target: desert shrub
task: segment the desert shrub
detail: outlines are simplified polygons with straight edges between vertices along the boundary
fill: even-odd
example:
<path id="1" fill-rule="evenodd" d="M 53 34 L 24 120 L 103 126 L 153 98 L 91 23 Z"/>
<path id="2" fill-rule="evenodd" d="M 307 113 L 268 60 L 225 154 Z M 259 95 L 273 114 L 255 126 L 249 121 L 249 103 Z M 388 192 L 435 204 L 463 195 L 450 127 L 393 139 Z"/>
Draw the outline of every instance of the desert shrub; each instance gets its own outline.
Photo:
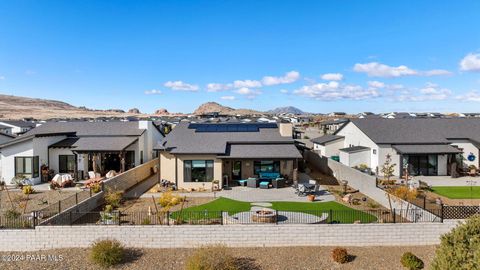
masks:
<path id="1" fill-rule="evenodd" d="M 106 193 L 104 197 L 105 197 L 105 202 L 110 205 L 114 208 L 118 208 L 120 205 L 122 198 L 123 192 L 119 191 L 114 191 L 116 190 L 108 189 Z"/>
<path id="2" fill-rule="evenodd" d="M 115 240 L 100 240 L 92 244 L 90 255 L 90 259 L 96 264 L 102 267 L 109 267 L 120 263 L 123 261 L 125 252 L 123 245 L 119 241 Z"/>
<path id="3" fill-rule="evenodd" d="M 18 211 L 12 210 L 7 210 L 4 215 L 5 218 L 8 219 L 16 219 L 20 217 L 21 215 Z"/>
<path id="4" fill-rule="evenodd" d="M 183 201 L 183 198 L 179 196 L 175 195 L 174 195 L 172 191 L 167 191 L 163 193 L 162 194 L 159 199 L 159 203 L 162 207 L 167 208 L 171 207 L 178 204 Z"/>
<path id="5" fill-rule="evenodd" d="M 150 218 L 144 218 L 141 223 L 141 225 L 151 225 L 151 221 Z"/>
<path id="6" fill-rule="evenodd" d="M 424 268 L 424 264 L 423 261 L 412 253 L 410 252 L 406 252 L 402 255 L 401 260 L 401 264 L 406 268 L 410 270 L 419 270 Z"/>
<path id="7" fill-rule="evenodd" d="M 110 213 L 114 210 L 112 205 L 108 204 L 106 206 L 105 204 L 104 210 L 105 212 Z"/>
<path id="8" fill-rule="evenodd" d="M 367 204 L 368 207 L 374 209 L 378 208 L 380 205 L 377 203 L 373 201 L 369 201 Z"/>
<path id="9" fill-rule="evenodd" d="M 93 193 L 97 193 L 101 191 L 101 187 L 100 183 L 95 183 L 91 185 L 90 188 Z"/>
<path id="10" fill-rule="evenodd" d="M 440 270 L 447 269 L 457 269 L 461 270 L 474 269 L 480 269 L 480 215 L 475 215 L 453 229 L 441 237 L 441 243 L 436 252 L 432 265 L 432 269 Z"/>
<path id="11" fill-rule="evenodd" d="M 333 260 L 334 261 L 341 264 L 348 262 L 348 254 L 346 249 L 344 248 L 336 248 L 332 250 L 331 255 L 331 256 Z"/>
<path id="12" fill-rule="evenodd" d="M 35 192 L 35 189 L 30 185 L 26 185 L 22 187 L 22 190 L 23 194 L 27 195 L 32 194 L 36 193 Z"/>
<path id="13" fill-rule="evenodd" d="M 236 264 L 236 260 L 228 248 L 222 245 L 215 245 L 213 246 L 208 246 L 202 247 L 198 249 L 187 259 L 186 266 L 186 270 L 238 270 L 239 268 Z"/>

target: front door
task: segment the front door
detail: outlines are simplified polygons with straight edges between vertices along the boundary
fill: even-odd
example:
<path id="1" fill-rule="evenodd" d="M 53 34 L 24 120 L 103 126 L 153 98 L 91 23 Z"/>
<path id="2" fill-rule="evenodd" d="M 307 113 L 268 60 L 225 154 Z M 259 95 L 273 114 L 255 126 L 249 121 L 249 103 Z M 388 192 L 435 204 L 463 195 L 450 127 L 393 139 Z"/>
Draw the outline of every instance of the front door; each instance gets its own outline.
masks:
<path id="1" fill-rule="evenodd" d="M 232 180 L 241 180 L 242 178 L 242 174 L 241 170 L 242 166 L 242 161 L 234 161 L 232 166 Z"/>

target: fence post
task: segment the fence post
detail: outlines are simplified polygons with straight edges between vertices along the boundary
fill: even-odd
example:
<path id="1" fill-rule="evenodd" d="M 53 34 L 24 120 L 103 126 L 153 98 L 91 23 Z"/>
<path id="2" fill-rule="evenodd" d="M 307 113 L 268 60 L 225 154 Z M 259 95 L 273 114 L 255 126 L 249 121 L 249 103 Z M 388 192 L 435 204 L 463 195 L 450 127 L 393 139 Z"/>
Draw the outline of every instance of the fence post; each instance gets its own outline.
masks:
<path id="1" fill-rule="evenodd" d="M 90 187 L 89 192 L 89 197 L 92 197 L 92 189 Z"/>
<path id="2" fill-rule="evenodd" d="M 35 229 L 37 221 L 37 217 L 38 213 L 39 212 L 35 211 L 31 213 L 33 213 L 33 228 Z"/>
<path id="3" fill-rule="evenodd" d="M 58 213 L 62 212 L 61 211 L 61 200 L 59 200 L 58 203 Z"/>
<path id="4" fill-rule="evenodd" d="M 332 209 L 329 209 L 329 213 L 330 223 L 334 222 L 333 221 L 333 213 Z"/>
<path id="5" fill-rule="evenodd" d="M 220 211 L 221 215 L 221 225 L 224 225 L 224 213 L 223 215 L 224 211 L 222 211 L 224 210 Z"/>
<path id="6" fill-rule="evenodd" d="M 396 223 L 396 212 L 394 207 L 393 209 L 393 213 L 392 211 L 393 217 L 393 223 Z"/>
<path id="7" fill-rule="evenodd" d="M 122 211 L 118 210 L 118 226 L 122 225 L 121 224 L 121 212 Z"/>
<path id="8" fill-rule="evenodd" d="M 276 219 L 275 220 L 275 224 L 278 225 L 278 210 L 275 210 L 275 215 Z"/>
<path id="9" fill-rule="evenodd" d="M 78 194 L 76 191 L 75 195 L 75 199 L 76 203 L 75 203 L 77 206 L 78 202 Z"/>
<path id="10" fill-rule="evenodd" d="M 442 202 L 441 207 L 440 212 L 441 210 L 440 215 L 441 219 L 441 223 L 443 223 L 444 217 L 444 205 Z"/>
<path id="11" fill-rule="evenodd" d="M 69 225 L 71 226 L 73 222 L 72 221 L 72 211 L 70 211 L 69 214 Z"/>
<path id="12" fill-rule="evenodd" d="M 423 209 L 426 209 L 426 197 L 424 194 L 423 201 Z"/>

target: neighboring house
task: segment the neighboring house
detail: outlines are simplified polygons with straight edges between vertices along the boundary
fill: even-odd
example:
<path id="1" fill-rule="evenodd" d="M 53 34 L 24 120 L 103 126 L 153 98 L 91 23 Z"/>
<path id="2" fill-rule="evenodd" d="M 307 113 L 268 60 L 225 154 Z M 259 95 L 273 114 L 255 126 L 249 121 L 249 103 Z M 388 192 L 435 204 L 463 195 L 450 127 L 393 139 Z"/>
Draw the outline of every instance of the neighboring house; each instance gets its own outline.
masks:
<path id="1" fill-rule="evenodd" d="M 480 119 L 466 118 L 420 118 L 410 119 L 354 119 L 335 132 L 334 136 L 325 136 L 315 139 L 318 151 L 324 156 L 330 156 L 338 154 L 342 163 L 352 167 L 365 164 L 374 170 L 380 170 L 389 154 L 392 158 L 392 163 L 396 164 L 394 175 L 399 176 L 404 174 L 404 166 L 408 165 L 408 171 L 410 175 L 422 175 L 426 176 L 443 175 L 450 175 L 452 169 L 473 165 L 479 168 L 480 128 Z"/>
<path id="2" fill-rule="evenodd" d="M 8 128 L 11 128 L 11 133 L 3 132 L 9 134 L 19 135 L 23 134 L 36 127 L 36 123 L 29 121 L 23 121 L 20 120 L 16 121 L 0 121 L 0 125 L 4 126 Z"/>
<path id="3" fill-rule="evenodd" d="M 0 150 L 2 177 L 8 184 L 15 177 L 23 176 L 30 180 L 34 185 L 49 179 L 42 179 L 40 174 L 42 166 L 52 170 L 56 173 L 70 173 L 77 179 L 87 178 L 89 170 L 104 174 L 111 170 L 122 171 L 139 165 L 154 158 L 156 154 L 153 150 L 154 145 L 158 144 L 164 137 L 159 128 L 149 121 L 140 121 L 138 122 L 52 122 L 46 123 L 10 141 L 0 145 Z"/>
<path id="4" fill-rule="evenodd" d="M 13 135 L 13 128 L 9 126 L 1 125 L 0 123 L 0 133 L 9 135 Z"/>
<path id="5" fill-rule="evenodd" d="M 290 123 L 247 123 L 197 124 L 181 122 L 173 129 L 155 149 L 159 151 L 161 159 L 160 163 L 161 178 L 174 183 L 180 188 L 212 188 L 212 180 L 218 180 L 220 187 L 237 185 L 237 181 L 251 177 L 258 177 L 260 173 L 277 173 L 289 179 L 294 179 L 294 171 L 297 167 L 297 161 L 302 158 L 292 139 L 292 127 Z"/>
<path id="6" fill-rule="evenodd" d="M 321 123 L 320 124 L 320 125 L 325 134 L 329 134 L 333 133 L 339 129 L 346 123 L 350 120 L 347 119 L 337 119 L 333 120 L 325 121 Z"/>
<path id="7" fill-rule="evenodd" d="M 344 145 L 343 142 L 344 137 L 330 134 L 325 135 L 311 140 L 313 144 L 313 150 L 316 152 L 320 155 L 328 157 L 337 156 L 341 155 L 339 149 L 343 148 Z"/>

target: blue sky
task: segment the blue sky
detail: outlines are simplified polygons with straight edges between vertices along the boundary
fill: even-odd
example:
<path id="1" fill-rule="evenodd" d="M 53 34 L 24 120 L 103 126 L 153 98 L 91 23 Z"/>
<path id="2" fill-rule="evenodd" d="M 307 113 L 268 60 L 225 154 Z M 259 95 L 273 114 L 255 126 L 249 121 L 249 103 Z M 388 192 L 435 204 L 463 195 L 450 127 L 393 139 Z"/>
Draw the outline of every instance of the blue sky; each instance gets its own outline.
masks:
<path id="1" fill-rule="evenodd" d="M 138 107 L 144 112 L 151 112 L 158 108 L 166 108 L 172 112 L 190 112 L 203 102 L 215 101 L 228 106 L 264 110 L 291 105 L 312 112 L 346 111 L 351 112 L 422 111 L 461 112 L 480 111 L 480 1 L 202 1 L 12 1 L 0 0 L 0 93 L 61 100 L 75 105 L 101 109 Z"/>

